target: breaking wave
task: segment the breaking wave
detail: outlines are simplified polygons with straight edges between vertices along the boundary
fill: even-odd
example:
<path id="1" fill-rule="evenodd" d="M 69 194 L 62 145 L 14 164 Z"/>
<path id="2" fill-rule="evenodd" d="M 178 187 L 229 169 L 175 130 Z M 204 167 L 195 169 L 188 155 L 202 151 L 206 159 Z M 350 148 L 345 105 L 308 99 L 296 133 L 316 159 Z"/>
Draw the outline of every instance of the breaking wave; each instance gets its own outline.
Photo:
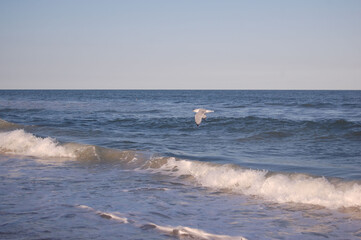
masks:
<path id="1" fill-rule="evenodd" d="M 172 158 L 159 168 L 172 175 L 179 176 L 188 176 L 202 186 L 213 189 L 231 191 L 229 192 L 259 197 L 278 203 L 287 203 L 291 202 L 296 203 L 318 205 L 333 209 L 353 207 L 361 209 L 361 186 L 359 182 L 355 181 L 344 181 L 340 179 L 330 179 L 297 173 L 290 174 L 284 173 L 278 173 L 259 170 L 245 169 L 235 165 L 222 165 L 203 162 L 184 160 L 179 160 Z"/>
<path id="2" fill-rule="evenodd" d="M 76 156 L 66 148 L 62 146 L 54 139 L 48 137 L 44 138 L 37 137 L 32 134 L 26 132 L 22 129 L 18 129 L 8 132 L 4 132 L 0 133 L 0 153 L 22 155 L 40 157 L 68 157 L 73 158 Z"/>
<path id="3" fill-rule="evenodd" d="M 111 161 L 125 163 L 132 167 L 132 162 L 136 163 L 136 160 L 141 159 L 140 154 L 135 151 L 121 151 L 114 149 L 103 148 L 98 146 L 75 143 L 59 143 L 56 139 L 48 137 L 44 138 L 36 136 L 21 129 L 17 129 L 9 132 L 0 132 L 0 154 L 17 155 L 29 156 L 42 158 L 46 157 L 78 160 L 92 162 L 113 162 Z"/>
<path id="4" fill-rule="evenodd" d="M 174 177 L 211 189 L 226 191 L 233 194 L 239 194 L 259 197 L 276 203 L 294 203 L 318 205 L 332 209 L 347 208 L 353 207 L 361 210 L 361 181 L 346 181 L 341 179 L 321 177 L 298 173 L 281 173 L 262 170 L 245 169 L 237 165 L 227 164 L 217 164 L 184 159 L 179 159 L 172 157 L 156 157 L 137 151 L 123 151 L 76 143 L 59 143 L 56 139 L 39 137 L 20 129 L 0 133 L 0 154 L 12 154 L 44 158 L 48 157 L 93 162 L 112 162 L 119 163 L 122 167 L 130 169 L 139 169 L 151 172 L 155 172 Z"/>

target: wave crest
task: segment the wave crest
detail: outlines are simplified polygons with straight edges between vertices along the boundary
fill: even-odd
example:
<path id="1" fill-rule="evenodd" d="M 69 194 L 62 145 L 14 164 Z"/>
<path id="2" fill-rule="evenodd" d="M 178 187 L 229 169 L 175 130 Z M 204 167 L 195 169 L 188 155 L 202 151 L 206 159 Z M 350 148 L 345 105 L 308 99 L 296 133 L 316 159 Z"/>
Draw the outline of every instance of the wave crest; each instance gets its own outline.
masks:
<path id="1" fill-rule="evenodd" d="M 36 137 L 32 134 L 28 133 L 21 129 L 5 132 L 0 133 L 0 153 L 10 154 L 25 155 L 39 157 L 59 157 L 74 158 L 75 156 L 73 152 L 65 148 L 59 144 L 56 140 L 49 137 L 45 138 Z"/>
<path id="2" fill-rule="evenodd" d="M 347 182 L 340 180 L 330 180 L 323 177 L 317 177 L 301 174 L 272 173 L 265 171 L 246 169 L 233 165 L 221 165 L 202 162 L 183 160 L 177 160 L 173 158 L 160 168 L 171 175 L 180 176 L 189 175 L 199 184 L 205 187 L 216 189 L 231 191 L 231 192 L 260 197 L 278 203 L 287 203 L 291 202 L 296 203 L 318 205 L 332 209 L 336 209 L 344 207 L 356 207 L 361 209 L 361 185 L 357 182 Z"/>
<path id="3" fill-rule="evenodd" d="M 139 153 L 135 151 L 121 151 L 114 149 L 103 148 L 98 146 L 75 143 L 69 143 L 61 144 L 55 139 L 48 137 L 44 138 L 36 136 L 21 129 L 5 132 L 0 132 L 0 153 L 5 154 L 9 154 L 29 156 L 42 158 L 47 157 L 72 159 L 89 162 L 117 162 L 125 164 L 130 167 L 138 167 L 139 165 L 144 163 L 144 157 Z"/>

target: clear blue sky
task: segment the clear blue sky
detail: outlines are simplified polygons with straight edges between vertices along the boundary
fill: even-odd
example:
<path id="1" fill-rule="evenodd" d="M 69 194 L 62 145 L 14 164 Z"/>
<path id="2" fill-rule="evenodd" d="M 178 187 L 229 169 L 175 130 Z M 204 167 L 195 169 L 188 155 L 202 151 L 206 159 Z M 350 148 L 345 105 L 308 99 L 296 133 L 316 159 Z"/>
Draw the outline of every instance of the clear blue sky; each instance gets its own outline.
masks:
<path id="1" fill-rule="evenodd" d="M 361 0 L 267 0 L 263 1 L 221 0 L 217 1 L 203 0 L 182 1 L 160 0 L 99 1 L 83 0 L 35 0 L 0 0 L 0 89 L 90 89 L 283 89 L 361 89 Z"/>

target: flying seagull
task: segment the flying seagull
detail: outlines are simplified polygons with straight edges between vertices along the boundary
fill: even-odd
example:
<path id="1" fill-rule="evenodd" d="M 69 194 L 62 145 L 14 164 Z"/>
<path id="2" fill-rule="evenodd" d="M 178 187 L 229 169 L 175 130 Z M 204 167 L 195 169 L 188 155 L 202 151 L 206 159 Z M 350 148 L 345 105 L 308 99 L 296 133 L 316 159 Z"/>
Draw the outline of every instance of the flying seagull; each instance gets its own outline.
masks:
<path id="1" fill-rule="evenodd" d="M 207 116 L 204 114 L 214 112 L 213 110 L 208 110 L 200 108 L 198 109 L 194 109 L 193 112 L 196 112 L 195 117 L 195 122 L 197 126 L 199 126 L 202 120 L 203 118 L 204 120 Z"/>

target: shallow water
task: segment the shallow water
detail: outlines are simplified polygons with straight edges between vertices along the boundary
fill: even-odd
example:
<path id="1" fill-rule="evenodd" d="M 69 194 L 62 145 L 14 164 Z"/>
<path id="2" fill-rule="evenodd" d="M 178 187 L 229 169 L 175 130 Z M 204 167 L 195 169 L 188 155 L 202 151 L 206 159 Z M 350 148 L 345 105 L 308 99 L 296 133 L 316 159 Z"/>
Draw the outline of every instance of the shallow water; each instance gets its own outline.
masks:
<path id="1" fill-rule="evenodd" d="M 361 134 L 361 91 L 0 91 L 0 201 L 1 239 L 87 239 L 168 239 L 172 238 L 223 239 L 322 239 L 357 239 L 361 237 Z M 192 110 L 200 107 L 214 110 L 200 126 L 196 127 Z"/>

